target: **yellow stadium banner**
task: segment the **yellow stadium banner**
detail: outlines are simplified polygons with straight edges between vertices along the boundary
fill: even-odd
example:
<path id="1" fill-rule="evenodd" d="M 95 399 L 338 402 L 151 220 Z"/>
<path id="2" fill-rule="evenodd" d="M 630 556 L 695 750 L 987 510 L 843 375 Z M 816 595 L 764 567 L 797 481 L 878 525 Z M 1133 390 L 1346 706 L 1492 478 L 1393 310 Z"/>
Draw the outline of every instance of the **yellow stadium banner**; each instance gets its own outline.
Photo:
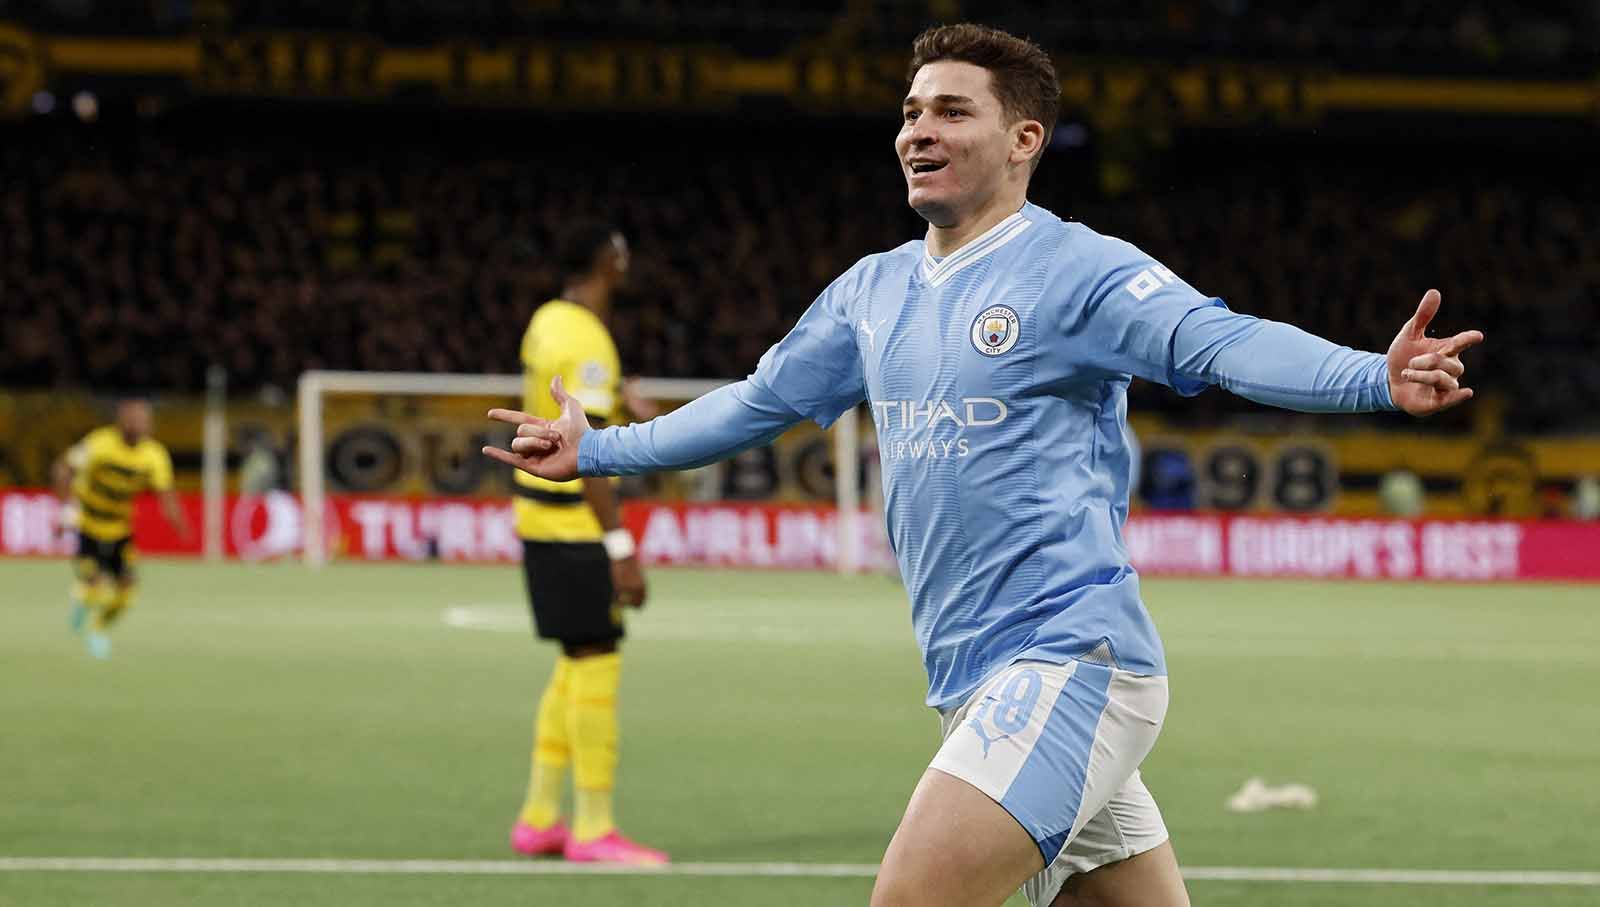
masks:
<path id="1" fill-rule="evenodd" d="M 1402 490 L 1413 482 L 1418 516 L 1564 516 L 1574 483 L 1600 473 L 1600 438 L 1525 438 L 1363 430 L 1344 433 L 1246 433 L 1229 429 L 1179 429 L 1143 414 L 1132 421 L 1142 449 L 1138 509 L 1317 513 L 1358 518 L 1394 512 L 1395 499 L 1385 505 L 1385 481 Z M 361 494 L 456 496 L 509 495 L 509 473 L 481 456 L 479 447 L 505 439 L 482 415 L 487 408 L 517 401 L 493 396 L 338 394 L 325 399 L 323 464 L 330 491 Z M 826 433 L 805 422 L 768 447 L 757 448 L 715 468 L 630 480 L 629 493 L 671 499 L 827 502 L 834 500 L 832 443 Z M 49 484 L 50 465 L 61 452 L 111 416 L 111 402 L 82 394 L 0 391 L 0 486 L 37 487 Z M 273 487 L 292 488 L 296 422 L 292 404 L 237 400 L 227 405 L 230 490 L 240 490 L 240 467 L 268 468 Z M 156 437 L 171 449 L 180 488 L 200 488 L 204 407 L 198 398 L 156 399 Z M 865 432 L 862 479 L 874 474 L 872 432 Z"/>
<path id="2" fill-rule="evenodd" d="M 1133 420 L 1142 448 L 1140 500 L 1150 509 L 1319 513 L 1359 517 L 1408 512 L 1403 507 L 1414 494 L 1418 515 L 1445 517 L 1476 515 L 1535 517 L 1569 515 L 1573 486 L 1582 478 L 1600 476 L 1600 438 L 1473 436 L 1367 430 L 1336 433 L 1247 433 L 1234 430 L 1177 429 L 1155 418 L 1141 417 Z"/>
<path id="3" fill-rule="evenodd" d="M 364 494 L 467 496 L 511 494 L 509 471 L 482 457 L 481 446 L 504 441 L 508 433 L 483 417 L 489 407 L 518 404 L 517 399 L 491 396 L 340 394 L 324 398 L 324 470 L 331 491 Z M 833 500 L 831 444 L 827 435 L 809 422 L 790 431 L 773 446 L 750 451 L 713 470 L 631 480 L 630 492 L 652 496 L 790 501 Z M 0 487 L 41 487 L 49 484 L 51 464 L 68 447 L 113 417 L 114 399 L 59 392 L 0 392 Z M 236 400 L 226 406 L 231 490 L 240 490 L 240 471 L 252 455 L 251 470 L 265 466 L 276 475 L 266 481 L 273 487 L 291 488 L 297 425 L 292 404 Z M 172 453 L 179 488 L 199 490 L 205 408 L 200 398 L 157 397 L 154 434 Z"/>
<path id="4" fill-rule="evenodd" d="M 429 46 L 391 46 L 366 36 L 345 33 L 267 32 L 152 38 L 123 38 L 41 35 L 0 21 L 0 110 L 14 114 L 25 111 L 29 97 L 58 77 L 138 77 L 144 86 L 164 80 L 193 94 L 373 100 L 426 97 L 474 105 L 553 108 L 728 110 L 752 100 L 778 98 L 814 111 L 877 112 L 894 111 L 903 92 L 907 51 L 796 50 L 769 57 L 744 56 L 722 46 L 699 44 L 557 42 L 512 38 L 488 42 L 457 41 Z M 1530 115 L 1590 119 L 1600 116 L 1600 84 L 1592 80 L 1493 79 L 1340 73 L 1324 66 L 1057 56 L 1064 104 L 1100 122 L 1145 121 L 1210 124 L 1271 120 L 1312 124 L 1328 113 L 1376 111 Z"/>

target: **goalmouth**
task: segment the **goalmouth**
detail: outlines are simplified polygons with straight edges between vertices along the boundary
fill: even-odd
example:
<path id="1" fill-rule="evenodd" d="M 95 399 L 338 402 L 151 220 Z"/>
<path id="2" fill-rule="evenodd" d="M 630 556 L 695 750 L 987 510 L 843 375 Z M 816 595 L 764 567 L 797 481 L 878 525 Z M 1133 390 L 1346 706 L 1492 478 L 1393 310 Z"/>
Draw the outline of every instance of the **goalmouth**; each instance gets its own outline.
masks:
<path id="1" fill-rule="evenodd" d="M 342 394 L 503 397 L 520 400 L 525 383 L 522 374 L 483 374 L 312 370 L 302 373 L 298 382 L 298 471 L 303 518 L 303 561 L 311 567 L 322 567 L 328 560 L 329 541 L 324 535 L 327 500 L 325 465 L 324 402 L 328 396 Z M 835 474 L 835 505 L 840 515 L 860 512 L 860 417 L 857 408 L 846 411 L 830 430 Z M 640 378 L 636 384 L 640 396 L 664 402 L 687 402 L 729 382 L 711 379 Z M 858 519 L 836 519 L 838 572 L 851 574 L 860 570 L 862 542 Z"/>

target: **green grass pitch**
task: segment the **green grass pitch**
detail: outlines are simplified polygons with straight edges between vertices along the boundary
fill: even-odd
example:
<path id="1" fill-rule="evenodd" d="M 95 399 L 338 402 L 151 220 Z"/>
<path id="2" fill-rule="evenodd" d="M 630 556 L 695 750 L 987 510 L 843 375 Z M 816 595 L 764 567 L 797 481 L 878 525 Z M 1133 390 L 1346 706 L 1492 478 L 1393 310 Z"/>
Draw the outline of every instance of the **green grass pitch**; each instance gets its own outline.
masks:
<path id="1" fill-rule="evenodd" d="M 95 663 L 67 628 L 64 562 L 0 561 L 0 857 L 511 859 L 505 835 L 524 791 L 533 706 L 555 652 L 531 641 L 517 569 L 439 566 L 218 566 L 148 561 L 140 601 L 116 634 L 113 659 Z M 1145 768 L 1186 866 L 1600 871 L 1600 588 L 1149 580 L 1145 593 L 1169 649 L 1173 697 L 1166 728 Z M 921 705 L 923 680 L 901 587 L 880 577 L 664 569 L 651 573 L 652 603 L 632 618 L 624 665 L 619 813 L 625 831 L 688 862 L 873 862 L 880 857 L 909 792 L 937 744 L 937 718 Z M 870 878 L 616 877 L 0 872 L 0 904 L 602 905 L 673 904 L 808 905 L 866 903 Z M 1488 907 L 1600 903 L 1600 889 L 1193 881 L 1196 904 L 1283 905 L 1443 904 Z M 1313 784 L 1323 799 L 1314 811 L 1232 815 L 1223 800 L 1249 776 Z"/>

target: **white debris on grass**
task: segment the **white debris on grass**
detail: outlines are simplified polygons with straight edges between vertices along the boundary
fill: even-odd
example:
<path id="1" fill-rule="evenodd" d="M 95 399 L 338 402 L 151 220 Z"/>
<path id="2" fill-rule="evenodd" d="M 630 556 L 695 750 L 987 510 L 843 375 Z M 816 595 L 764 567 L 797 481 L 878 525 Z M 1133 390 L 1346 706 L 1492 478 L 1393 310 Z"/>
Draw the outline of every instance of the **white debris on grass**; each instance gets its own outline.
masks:
<path id="1" fill-rule="evenodd" d="M 1225 808 L 1231 813 L 1251 813 L 1280 808 L 1311 809 L 1317 805 L 1319 795 L 1311 786 L 1300 783 L 1290 783 L 1279 785 L 1269 785 L 1258 777 L 1252 777 L 1226 801 Z"/>

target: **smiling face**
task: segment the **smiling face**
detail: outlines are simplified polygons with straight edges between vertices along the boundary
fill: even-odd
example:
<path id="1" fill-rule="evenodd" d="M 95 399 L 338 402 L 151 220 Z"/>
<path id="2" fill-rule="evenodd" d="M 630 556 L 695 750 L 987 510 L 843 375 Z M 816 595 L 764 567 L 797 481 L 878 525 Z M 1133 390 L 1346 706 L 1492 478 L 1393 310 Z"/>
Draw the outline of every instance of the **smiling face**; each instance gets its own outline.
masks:
<path id="1" fill-rule="evenodd" d="M 1024 189 L 1033 159 L 1041 147 L 1043 127 L 1037 121 L 1022 119 L 1008 123 L 1005 110 L 993 91 L 990 71 L 974 64 L 949 60 L 926 64 L 917 71 L 903 104 L 902 126 L 896 140 L 896 149 L 908 189 L 908 204 L 934 227 L 951 227 L 984 208 L 1012 182 L 1021 179 Z"/>

